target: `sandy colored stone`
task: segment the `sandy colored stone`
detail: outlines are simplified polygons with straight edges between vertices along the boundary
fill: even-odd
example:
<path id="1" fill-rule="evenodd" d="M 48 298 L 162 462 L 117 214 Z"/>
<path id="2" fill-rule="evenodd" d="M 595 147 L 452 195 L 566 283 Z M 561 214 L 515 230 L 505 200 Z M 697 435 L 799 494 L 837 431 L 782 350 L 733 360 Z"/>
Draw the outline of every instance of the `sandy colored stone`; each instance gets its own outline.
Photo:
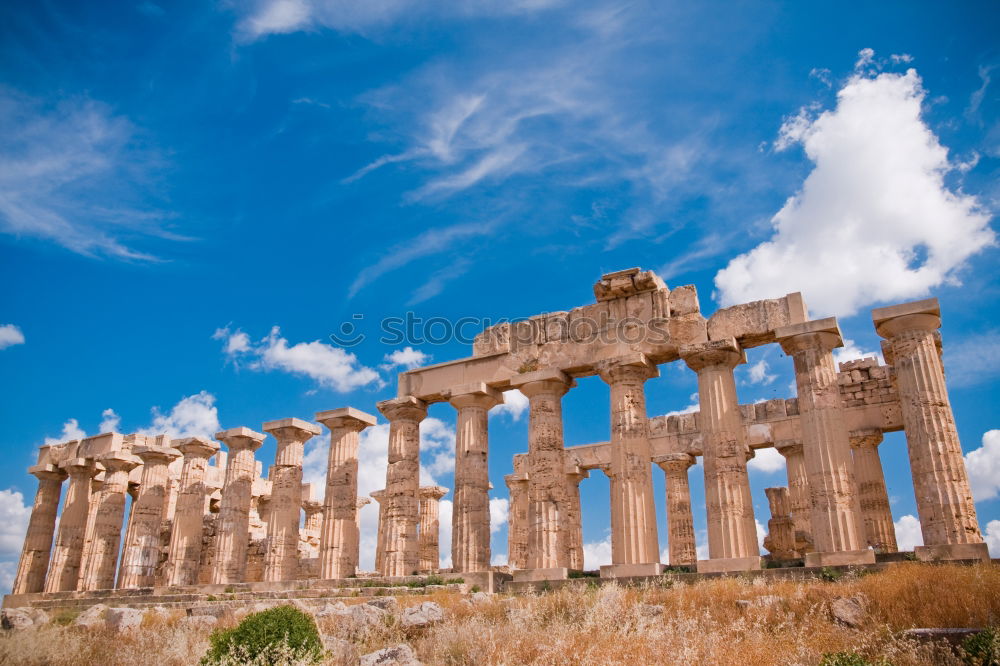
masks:
<path id="1" fill-rule="evenodd" d="M 439 511 L 440 500 L 449 490 L 440 486 L 425 486 L 418 489 L 419 504 L 418 547 L 419 560 L 417 569 L 422 572 L 434 572 L 440 568 L 440 560 L 439 537 L 440 532 Z"/>
<path id="2" fill-rule="evenodd" d="M 249 525 L 253 486 L 257 470 L 255 454 L 265 439 L 265 435 L 245 427 L 238 427 L 216 433 L 215 437 L 227 446 L 229 454 L 227 460 L 225 478 L 221 494 L 216 538 L 214 544 L 215 552 L 210 581 L 214 584 L 240 583 L 244 581 L 249 539 Z"/>
<path id="3" fill-rule="evenodd" d="M 768 499 L 771 517 L 768 521 L 768 533 L 764 540 L 763 545 L 770 552 L 772 560 L 781 561 L 796 558 L 794 524 L 790 515 L 790 505 L 788 489 L 784 487 L 772 487 L 764 489 Z"/>
<path id="4" fill-rule="evenodd" d="M 360 666 L 421 666 L 422 663 L 416 658 L 416 654 L 410 646 L 405 644 L 401 644 L 382 649 L 362 656 L 360 660 Z"/>
<path id="5" fill-rule="evenodd" d="M 528 558 L 527 554 L 528 544 L 528 510 L 529 506 L 528 479 L 526 474 L 505 476 L 505 482 L 508 488 L 509 498 L 508 523 L 508 565 L 513 569 L 523 569 L 527 567 Z"/>
<path id="6" fill-rule="evenodd" d="M 126 589 L 153 586 L 161 552 L 160 532 L 164 514 L 170 463 L 183 455 L 174 447 L 151 446 L 134 448 L 133 452 L 142 462 L 142 477 L 138 498 L 133 502 L 130 513 L 130 523 L 119 572 L 117 587 Z"/>
<path id="7" fill-rule="evenodd" d="M 200 437 L 192 437 L 173 441 L 173 446 L 183 454 L 183 464 L 167 559 L 164 568 L 164 583 L 169 586 L 197 584 L 203 541 L 203 520 L 207 490 L 205 482 L 205 472 L 208 465 L 208 459 L 218 451 L 219 443 Z"/>
<path id="8" fill-rule="evenodd" d="M 775 448 L 786 459 L 786 472 L 788 484 L 790 516 L 793 522 L 796 555 L 801 558 L 808 552 L 814 550 L 811 528 L 811 501 L 809 493 L 808 480 L 801 442 L 797 440 L 783 440 L 775 443 Z"/>
<path id="9" fill-rule="evenodd" d="M 43 591 L 53 542 L 56 518 L 63 482 L 68 476 L 66 472 L 53 464 L 33 466 L 28 471 L 38 479 L 38 485 L 28 525 L 17 572 L 12 589 L 12 594 L 37 593 Z"/>
<path id="10" fill-rule="evenodd" d="M 388 461 L 384 502 L 384 532 L 381 574 L 388 576 L 400 576 L 411 575 L 418 567 L 418 547 L 417 530 L 419 510 L 419 501 L 417 495 L 419 484 L 419 449 L 420 443 L 419 424 L 426 417 L 427 409 L 426 403 L 411 397 L 404 397 L 378 403 L 378 409 L 390 421 Z"/>
<path id="11" fill-rule="evenodd" d="M 669 565 L 674 566 L 694 565 L 697 561 L 695 534 L 691 503 L 688 470 L 695 462 L 693 456 L 685 453 L 677 453 L 655 458 L 654 462 L 663 470 L 665 477 L 666 499 L 669 551 Z"/>
<path id="12" fill-rule="evenodd" d="M 43 592 L 71 591 L 77 589 L 83 555 L 87 519 L 90 503 L 91 479 L 102 470 L 92 462 L 83 458 L 71 458 L 60 464 L 60 468 L 67 472 L 69 481 L 62 513 L 60 517 L 58 531 Z"/>
<path id="13" fill-rule="evenodd" d="M 580 493 L 580 482 L 589 476 L 589 471 L 577 468 L 566 473 L 567 494 L 566 509 L 560 514 L 564 521 L 567 534 L 566 545 L 568 552 L 567 560 L 569 569 L 576 570 L 582 570 L 584 566 L 584 559 L 582 521 L 582 511 Z"/>
<path id="14" fill-rule="evenodd" d="M 864 528 L 865 545 L 879 553 L 898 551 L 893 520 L 881 462 L 878 451 L 878 446 L 883 440 L 883 433 L 877 429 L 853 430 L 850 435 L 858 494 Z"/>

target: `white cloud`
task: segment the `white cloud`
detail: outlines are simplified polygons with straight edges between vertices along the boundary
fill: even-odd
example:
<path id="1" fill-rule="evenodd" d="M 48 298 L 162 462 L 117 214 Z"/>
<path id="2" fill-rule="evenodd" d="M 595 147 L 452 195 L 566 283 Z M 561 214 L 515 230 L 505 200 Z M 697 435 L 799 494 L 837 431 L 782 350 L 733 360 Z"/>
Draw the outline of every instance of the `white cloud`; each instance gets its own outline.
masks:
<path id="1" fill-rule="evenodd" d="M 121 418 L 113 409 L 109 408 L 102 411 L 102 420 L 98 428 L 98 433 L 117 432 L 120 425 Z"/>
<path id="2" fill-rule="evenodd" d="M 947 188 L 943 178 L 955 168 L 942 145 L 920 116 L 925 93 L 915 69 L 904 74 L 861 72 L 854 73 L 839 92 L 837 106 L 816 116 L 807 108 L 783 124 L 776 146 L 778 150 L 800 142 L 815 166 L 799 190 L 771 220 L 775 231 L 771 239 L 735 258 L 714 279 L 723 306 L 802 290 L 807 303 L 820 315 L 849 315 L 870 304 L 920 297 L 941 284 L 958 284 L 957 274 L 968 258 L 995 242 L 994 232 L 988 227 L 990 216 L 974 197 Z M 858 67 L 872 65 L 872 55 L 864 50 Z"/>
<path id="3" fill-rule="evenodd" d="M 7 593 L 12 588 L 32 507 L 25 504 L 23 495 L 18 491 L 11 489 L 0 490 L 0 593 Z"/>
<path id="4" fill-rule="evenodd" d="M 508 519 L 509 507 L 509 500 L 506 498 L 492 498 L 489 500 L 490 514 L 490 530 L 491 534 L 495 533 L 506 527 Z"/>
<path id="5" fill-rule="evenodd" d="M 982 333 L 970 335 L 954 342 L 950 341 L 944 345 L 944 367 L 948 385 L 952 387 L 966 387 L 990 381 L 1000 373 L 1000 330 L 993 330 Z"/>
<path id="6" fill-rule="evenodd" d="M 608 534 L 602 541 L 586 543 L 586 541 L 583 546 L 584 556 L 584 570 L 596 570 L 602 565 L 610 565 L 612 562 L 612 550 L 610 534 Z"/>
<path id="7" fill-rule="evenodd" d="M 491 562 L 491 566 L 506 566 L 508 563 L 508 553 L 497 553 L 492 555 Z"/>
<path id="8" fill-rule="evenodd" d="M 77 419 L 71 418 L 64 423 L 61 435 L 57 437 L 45 437 L 44 444 L 49 445 L 58 444 L 70 440 L 83 439 L 86 435 L 85 431 L 79 427 Z"/>
<path id="9" fill-rule="evenodd" d="M 767 554 L 767 552 L 763 545 L 763 541 L 767 534 L 765 526 L 758 520 L 755 519 L 755 525 L 758 545 L 758 549 L 761 555 Z"/>
<path id="10" fill-rule="evenodd" d="M 901 551 L 912 551 L 914 547 L 923 545 L 922 534 L 919 521 L 915 516 L 907 514 L 894 521 L 894 525 L 898 549 Z"/>
<path id="11" fill-rule="evenodd" d="M 984 535 L 984 539 L 988 546 L 989 551 L 991 558 L 1000 558 L 1000 520 L 992 520 L 987 523 Z"/>
<path id="12" fill-rule="evenodd" d="M 262 371 L 279 370 L 295 375 L 307 376 L 323 387 L 343 393 L 371 384 L 379 387 L 383 385 L 377 371 L 360 364 L 356 356 L 340 348 L 318 341 L 302 342 L 289 346 L 288 340 L 281 336 L 279 327 L 275 326 L 266 337 L 255 343 L 251 342 L 248 335 L 238 330 L 234 332 L 227 327 L 215 330 L 212 338 L 224 340 L 224 349 L 228 358 L 238 366 L 242 363 L 252 370 Z"/>
<path id="13" fill-rule="evenodd" d="M 696 391 L 689 396 L 690 404 L 682 409 L 667 412 L 664 416 L 672 416 L 696 412 L 700 411 L 699 395 Z"/>
<path id="14" fill-rule="evenodd" d="M 698 560 L 709 559 L 709 552 L 707 539 L 708 539 L 706 530 L 696 530 L 696 556 Z"/>
<path id="15" fill-rule="evenodd" d="M 400 366 L 410 370 L 427 364 L 431 357 L 430 355 L 419 350 L 415 349 L 410 346 L 403 347 L 405 348 L 394 350 L 383 358 L 388 362 L 382 366 L 387 370 Z"/>
<path id="16" fill-rule="evenodd" d="M 171 439 L 199 436 L 213 439 L 215 433 L 221 430 L 217 409 L 214 404 L 216 399 L 214 395 L 204 390 L 196 394 L 182 398 L 166 415 L 157 406 L 152 409 L 153 418 L 151 425 L 136 431 L 142 434 L 151 435 L 167 434 Z"/>
<path id="17" fill-rule="evenodd" d="M 974 500 L 980 502 L 992 499 L 1000 495 L 1000 430 L 992 429 L 983 434 L 981 447 L 972 451 L 965 455 L 965 463 Z"/>
<path id="18" fill-rule="evenodd" d="M 520 391 L 516 389 L 511 389 L 503 393 L 503 403 L 494 408 L 494 413 L 508 415 L 513 421 L 518 421 L 529 407 L 529 399 Z"/>
<path id="19" fill-rule="evenodd" d="M 880 364 L 885 364 L 881 351 L 865 351 L 851 339 L 844 339 L 842 347 L 834 349 L 832 353 L 835 366 L 839 372 L 839 364 L 845 362 L 854 360 L 874 357 L 878 360 Z"/>
<path id="20" fill-rule="evenodd" d="M 5 325 L 0 325 L 0 350 L 12 346 L 25 343 L 25 338 L 19 327 L 13 324 L 7 324 Z"/>
<path id="21" fill-rule="evenodd" d="M 769 365 L 764 359 L 760 359 L 758 362 L 751 365 L 747 368 L 748 376 L 748 381 L 752 384 L 758 384 L 767 385 L 774 381 L 777 375 L 769 373 Z"/>
<path id="22" fill-rule="evenodd" d="M 453 503 L 451 500 L 444 499 L 439 502 L 439 519 L 440 523 L 439 544 L 440 566 L 443 570 L 452 567 L 451 547 L 452 537 Z"/>
<path id="23" fill-rule="evenodd" d="M 774 448 L 770 448 L 755 449 L 755 456 L 747 464 L 748 469 L 754 470 L 765 473 L 771 473 L 783 470 L 785 469 L 785 458 Z"/>

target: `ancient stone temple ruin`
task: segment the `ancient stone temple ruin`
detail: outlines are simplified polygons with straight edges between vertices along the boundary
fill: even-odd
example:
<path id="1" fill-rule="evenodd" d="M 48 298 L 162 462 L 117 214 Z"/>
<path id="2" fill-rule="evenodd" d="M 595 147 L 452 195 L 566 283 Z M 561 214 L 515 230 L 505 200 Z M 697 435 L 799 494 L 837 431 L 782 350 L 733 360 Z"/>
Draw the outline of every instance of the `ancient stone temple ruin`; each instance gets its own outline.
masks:
<path id="1" fill-rule="evenodd" d="M 693 285 L 669 289 L 653 272 L 632 269 L 604 275 L 593 287 L 597 303 L 490 327 L 476 337 L 470 357 L 400 373 L 397 397 L 376 405 L 389 424 L 385 488 L 370 495 L 378 504 L 377 573 L 386 578 L 440 570 L 438 503 L 449 489 L 419 486 L 420 425 L 430 403 L 447 402 L 457 411 L 451 559 L 455 574 L 491 571 L 487 413 L 515 388 L 528 397 L 530 416 L 526 453 L 515 455 L 506 482 L 509 493 L 509 563 L 516 581 L 558 580 L 583 567 L 581 482 L 597 469 L 610 479 L 612 561 L 599 574 L 608 578 L 658 575 L 667 564 L 704 572 L 744 571 L 761 568 L 746 462 L 760 449 L 773 447 L 787 460 L 787 487 L 766 489 L 771 513 L 766 544 L 774 564 L 802 558 L 806 566 L 865 564 L 897 548 L 878 448 L 884 432 L 904 431 L 924 544 L 915 553 L 923 560 L 987 560 L 941 366 L 940 309 L 936 298 L 876 309 L 871 313 L 886 364 L 869 357 L 835 365 L 832 351 L 843 343 L 836 318 L 811 320 L 800 294 L 726 307 L 705 318 Z M 241 425 L 216 434 L 214 440 L 112 433 L 41 447 L 33 473 L 39 485 L 12 596 L 120 589 L 344 579 L 359 574 L 359 508 L 371 500 L 357 495 L 359 433 L 377 422 L 373 416 L 348 406 L 314 415 L 329 432 L 330 448 L 325 489 L 302 483 L 304 444 L 323 430 L 315 423 L 291 417 L 265 422 L 261 433 Z M 746 361 L 745 349 L 777 343 L 795 366 L 796 397 L 740 405 L 733 369 Z M 566 447 L 563 435 L 562 399 L 579 378 L 597 375 L 610 387 L 610 440 Z M 658 377 L 660 365 L 679 361 L 698 376 L 699 412 L 648 417 L 644 386 Z M 701 457 L 707 505 L 692 507 L 687 474 Z M 704 510 L 708 528 L 708 559 L 697 560 L 693 510 Z M 256 454 L 268 433 L 278 442 L 266 478 Z M 665 474 L 665 513 L 658 514 L 653 488 L 654 467 Z M 660 563 L 658 532 L 666 527 L 670 562 Z"/>

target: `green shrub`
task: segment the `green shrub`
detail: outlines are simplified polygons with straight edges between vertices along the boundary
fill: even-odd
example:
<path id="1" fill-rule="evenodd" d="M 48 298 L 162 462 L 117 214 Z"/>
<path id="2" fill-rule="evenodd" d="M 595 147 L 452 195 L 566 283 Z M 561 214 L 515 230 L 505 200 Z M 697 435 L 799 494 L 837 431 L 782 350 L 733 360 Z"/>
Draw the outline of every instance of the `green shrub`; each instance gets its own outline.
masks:
<path id="1" fill-rule="evenodd" d="M 824 653 L 820 666 L 889 666 L 889 662 L 884 659 L 879 659 L 876 661 L 870 661 L 857 652 L 845 651 L 834 653 Z"/>
<path id="2" fill-rule="evenodd" d="M 292 606 L 280 606 L 249 615 L 237 627 L 213 631 L 209 639 L 211 644 L 201 663 L 206 666 L 220 664 L 243 663 L 251 660 L 255 664 L 274 664 L 287 663 L 288 659 L 313 663 L 318 662 L 323 656 L 322 644 L 316 624 L 311 616 Z"/>
<path id="3" fill-rule="evenodd" d="M 819 577 L 823 580 L 829 582 L 835 582 L 841 578 L 842 574 L 841 572 L 836 570 L 829 567 L 823 567 L 819 573 Z"/>
<path id="4" fill-rule="evenodd" d="M 51 618 L 51 623 L 59 626 L 68 626 L 79 616 L 81 611 L 77 609 L 62 609 Z"/>
<path id="5" fill-rule="evenodd" d="M 971 666 L 1000 666 L 1000 632 L 995 628 L 988 628 L 983 631 L 968 637 L 962 644 L 963 662 Z"/>

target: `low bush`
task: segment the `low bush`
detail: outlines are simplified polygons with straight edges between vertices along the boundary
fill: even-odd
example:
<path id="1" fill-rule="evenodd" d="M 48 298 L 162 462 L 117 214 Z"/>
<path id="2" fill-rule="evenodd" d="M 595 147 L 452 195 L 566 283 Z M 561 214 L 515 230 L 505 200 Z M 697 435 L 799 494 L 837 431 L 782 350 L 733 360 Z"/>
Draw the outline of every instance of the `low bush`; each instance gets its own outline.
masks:
<path id="1" fill-rule="evenodd" d="M 316 663 L 323 657 L 322 643 L 314 620 L 310 615 L 292 606 L 280 606 L 249 615 L 236 627 L 214 631 L 209 638 L 210 647 L 201 663 L 205 666 L 250 663 L 262 665 L 277 665 L 291 662 L 304 663 Z"/>
<path id="2" fill-rule="evenodd" d="M 995 628 L 989 628 L 967 638 L 962 645 L 963 661 L 970 666 L 1000 666 L 1000 632 Z"/>

